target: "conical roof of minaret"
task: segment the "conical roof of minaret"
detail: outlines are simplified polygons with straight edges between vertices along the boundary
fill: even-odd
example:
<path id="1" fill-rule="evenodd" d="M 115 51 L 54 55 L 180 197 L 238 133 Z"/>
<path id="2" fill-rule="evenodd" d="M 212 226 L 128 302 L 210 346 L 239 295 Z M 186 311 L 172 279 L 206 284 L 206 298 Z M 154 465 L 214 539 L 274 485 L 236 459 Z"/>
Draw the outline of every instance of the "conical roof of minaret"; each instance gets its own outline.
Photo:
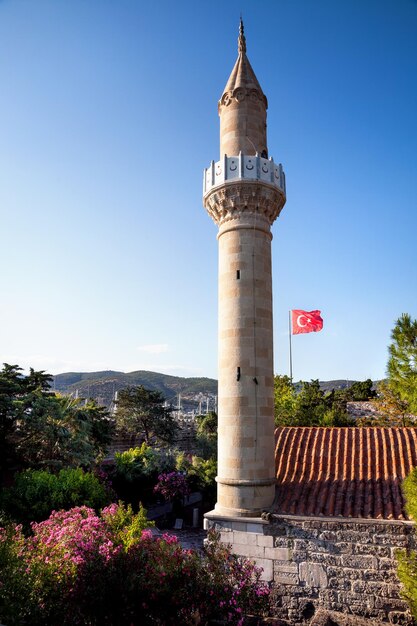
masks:
<path id="1" fill-rule="evenodd" d="M 240 88 L 246 90 L 256 90 L 262 96 L 265 101 L 265 105 L 267 108 L 267 100 L 265 95 L 263 92 L 258 80 L 246 54 L 246 39 L 244 33 L 244 28 L 242 18 L 240 24 L 238 42 L 238 57 L 223 92 L 222 96 L 227 93 L 232 92 Z"/>

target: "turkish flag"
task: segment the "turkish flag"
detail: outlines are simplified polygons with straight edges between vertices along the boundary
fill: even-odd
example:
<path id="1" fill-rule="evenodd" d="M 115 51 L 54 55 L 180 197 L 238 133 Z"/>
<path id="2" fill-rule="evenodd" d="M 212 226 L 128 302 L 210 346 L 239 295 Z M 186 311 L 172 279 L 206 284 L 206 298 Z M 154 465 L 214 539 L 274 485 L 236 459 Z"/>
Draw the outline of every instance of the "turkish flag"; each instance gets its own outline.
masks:
<path id="1" fill-rule="evenodd" d="M 315 332 L 322 330 L 323 326 L 323 321 L 320 310 L 316 310 L 308 312 L 303 310 L 292 310 L 292 334 L 297 334 Z"/>

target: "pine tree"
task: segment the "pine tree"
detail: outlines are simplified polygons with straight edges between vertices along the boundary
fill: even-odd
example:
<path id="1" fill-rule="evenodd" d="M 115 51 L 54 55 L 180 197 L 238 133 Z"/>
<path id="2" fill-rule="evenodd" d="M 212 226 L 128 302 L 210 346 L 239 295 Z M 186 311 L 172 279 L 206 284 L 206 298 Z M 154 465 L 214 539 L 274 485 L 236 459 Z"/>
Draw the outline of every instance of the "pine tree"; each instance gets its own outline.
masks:
<path id="1" fill-rule="evenodd" d="M 165 407 L 165 401 L 163 395 L 158 391 L 146 389 L 141 385 L 136 386 L 130 386 L 120 391 L 118 397 L 116 415 L 116 427 L 118 431 L 128 435 L 141 435 L 147 444 L 156 441 L 160 443 L 171 444 L 175 437 L 178 427 L 172 414 L 171 408 Z"/>
<path id="2" fill-rule="evenodd" d="M 414 619 L 417 620 L 417 552 L 414 550 L 401 550 L 396 553 L 398 564 L 398 575 L 403 587 L 402 594 L 410 606 L 411 613 Z M 414 468 L 403 482 L 402 487 L 406 500 L 406 510 L 408 515 L 415 521 L 417 520 L 417 468 Z"/>
<path id="3" fill-rule="evenodd" d="M 409 412 L 417 415 L 417 320 L 412 320 L 410 314 L 402 314 L 396 323 L 391 335 L 392 342 L 389 347 L 389 359 L 387 369 L 388 379 L 388 383 L 393 392 L 397 394 L 402 400 L 408 403 Z"/>

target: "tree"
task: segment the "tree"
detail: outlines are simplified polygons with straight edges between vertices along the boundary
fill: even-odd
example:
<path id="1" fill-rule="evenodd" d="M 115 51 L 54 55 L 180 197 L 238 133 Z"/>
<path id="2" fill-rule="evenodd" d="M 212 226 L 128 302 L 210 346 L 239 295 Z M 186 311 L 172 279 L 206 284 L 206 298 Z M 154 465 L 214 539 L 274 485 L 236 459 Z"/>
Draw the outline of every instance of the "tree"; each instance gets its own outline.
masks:
<path id="1" fill-rule="evenodd" d="M 42 371 L 36 371 L 31 368 L 27 376 L 23 375 L 20 366 L 5 364 L 0 373 L 0 473 L 19 467 L 30 467 L 59 468 L 65 466 L 76 467 L 80 465 L 88 467 L 93 464 L 97 456 L 103 454 L 112 437 L 114 423 L 106 409 L 90 401 L 86 403 L 80 399 L 75 400 L 67 396 L 56 395 L 50 388 L 52 377 Z"/>
<path id="2" fill-rule="evenodd" d="M 91 467 L 99 456 L 103 456 L 111 440 L 114 429 L 114 421 L 104 407 L 100 407 L 93 401 L 84 402 L 84 400 L 54 394 L 46 396 L 34 394 L 31 405 L 14 436 L 15 446 L 21 460 L 26 466 L 55 468 L 68 467 Z"/>
<path id="3" fill-rule="evenodd" d="M 325 392 L 321 389 L 319 381 L 317 379 L 310 382 L 302 382 L 302 388 L 296 399 L 295 416 L 296 424 L 299 425 L 312 426 L 319 425 L 327 410 L 331 408 L 331 402 L 326 401 Z"/>
<path id="4" fill-rule="evenodd" d="M 15 438 L 31 411 L 32 404 L 35 398 L 45 398 L 50 395 L 50 383 L 53 378 L 42 371 L 36 371 L 31 368 L 29 373 L 26 377 L 21 373 L 23 369 L 16 365 L 4 363 L 3 368 L 0 372 L 0 476 L 17 463 L 19 459 Z"/>
<path id="5" fill-rule="evenodd" d="M 417 320 L 412 320 L 409 314 L 403 314 L 396 322 L 391 334 L 392 343 L 388 346 L 389 356 L 387 367 L 387 380 L 379 382 L 377 398 L 373 402 L 378 414 L 368 419 L 362 419 L 360 425 L 399 426 L 416 425 L 412 415 L 417 413 Z"/>
<path id="6" fill-rule="evenodd" d="M 20 373 L 21 368 L 16 365 L 12 366 L 5 362 L 3 369 L 0 373 L 0 469 L 2 474 L 10 464 L 12 459 L 15 455 L 13 454 L 14 450 L 9 440 L 11 434 L 18 418 L 18 411 L 15 402 L 15 397 L 22 392 L 22 377 Z"/>
<path id="7" fill-rule="evenodd" d="M 276 375 L 274 378 L 274 414 L 276 426 L 283 426 L 294 425 L 296 398 L 296 392 L 291 380 L 287 375 Z"/>
<path id="8" fill-rule="evenodd" d="M 396 554 L 398 562 L 398 575 L 403 587 L 403 596 L 407 601 L 410 607 L 411 613 L 414 619 L 417 620 L 417 551 L 408 549 L 399 551 Z M 406 501 L 406 510 L 408 515 L 415 521 L 417 520 L 417 468 L 415 467 L 402 483 L 402 488 Z"/>
<path id="9" fill-rule="evenodd" d="M 408 408 L 410 413 L 417 413 L 417 320 L 413 320 L 409 314 L 402 314 L 400 318 L 397 320 L 391 335 L 392 342 L 389 346 L 389 358 L 387 367 L 388 381 L 388 385 L 393 392 L 398 395 L 401 400 L 408 403 Z"/>
<path id="10" fill-rule="evenodd" d="M 367 379 L 364 381 L 355 381 L 346 391 L 348 392 L 347 397 L 348 397 L 347 401 L 367 401 L 376 397 L 376 392 L 374 388 L 374 384 L 371 379 Z"/>
<path id="11" fill-rule="evenodd" d="M 358 420 L 358 426 L 378 426 L 382 427 L 403 426 L 411 426 L 415 424 L 409 415 L 409 406 L 407 401 L 402 400 L 399 394 L 393 390 L 388 381 L 381 381 L 378 386 L 378 396 L 372 403 L 376 410 L 376 414 L 368 417 L 363 417 Z"/>
<path id="12" fill-rule="evenodd" d="M 217 413 L 212 411 L 204 415 L 199 415 L 195 418 L 197 423 L 196 440 L 198 454 L 202 456 L 205 459 L 217 459 L 218 421 Z"/>
<path id="13" fill-rule="evenodd" d="M 200 434 L 205 434 L 208 436 L 213 436 L 217 438 L 218 420 L 216 412 L 212 411 L 206 414 L 196 416 L 197 426 L 197 432 Z"/>
<path id="14" fill-rule="evenodd" d="M 127 387 L 119 392 L 116 411 L 116 426 L 118 430 L 126 434 L 142 435 L 147 445 L 154 439 L 163 443 L 172 443 L 178 428 L 172 414 L 171 409 L 164 407 L 165 402 L 164 398 L 159 391 L 149 390 L 140 385 Z"/>
<path id="15" fill-rule="evenodd" d="M 350 398 L 344 389 L 343 393 L 338 390 L 327 393 L 322 390 L 318 380 L 313 380 L 309 382 L 302 382 L 301 389 L 297 396 L 295 387 L 288 376 L 275 376 L 274 382 L 275 404 L 275 425 L 280 426 L 346 426 L 350 424 L 350 419 L 346 412 L 346 403 Z"/>
<path id="16" fill-rule="evenodd" d="M 347 402 L 358 402 L 371 400 L 376 396 L 376 392 L 374 388 L 374 382 L 370 379 L 363 381 L 355 381 L 349 387 L 333 390 L 327 397 L 327 401 L 331 404 L 331 408 L 323 419 L 322 425 L 337 426 L 345 426 L 354 425 L 352 418 L 347 413 Z M 358 420 L 357 425 L 366 425 L 363 420 Z"/>

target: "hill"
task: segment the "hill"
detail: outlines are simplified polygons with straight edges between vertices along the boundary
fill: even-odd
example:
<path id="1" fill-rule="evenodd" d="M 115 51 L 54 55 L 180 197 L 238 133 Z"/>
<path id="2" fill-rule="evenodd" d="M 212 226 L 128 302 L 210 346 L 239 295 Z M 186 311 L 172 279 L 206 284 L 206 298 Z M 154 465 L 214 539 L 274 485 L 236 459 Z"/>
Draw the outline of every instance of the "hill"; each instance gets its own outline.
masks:
<path id="1" fill-rule="evenodd" d="M 214 409 L 217 392 L 217 380 L 205 377 L 185 377 L 173 376 L 150 371 L 142 370 L 127 373 L 109 370 L 96 372 L 71 372 L 55 375 L 53 379 L 53 388 L 60 393 L 77 395 L 80 397 L 93 398 L 102 405 L 111 406 L 115 393 L 128 386 L 142 385 L 146 388 L 159 391 L 172 405 L 176 406 L 178 402 L 178 394 L 181 394 L 181 406 L 187 410 L 198 410 L 200 402 L 205 410 L 208 398 L 210 411 Z M 325 391 L 349 387 L 354 381 L 342 380 L 320 381 L 321 388 Z M 297 382 L 295 387 L 299 390 L 302 385 Z"/>
<path id="2" fill-rule="evenodd" d="M 181 394 L 181 402 L 183 407 L 187 409 L 196 408 L 200 401 L 207 402 L 207 397 L 211 398 L 210 410 L 214 408 L 214 403 L 217 392 L 217 381 L 206 377 L 195 377 L 187 378 L 143 370 L 127 373 L 109 370 L 108 371 L 81 373 L 83 372 L 72 372 L 60 374 L 53 377 L 53 387 L 56 391 L 66 394 L 76 394 L 80 397 L 93 398 L 102 405 L 111 406 L 116 392 L 129 386 L 143 385 L 145 388 L 161 392 L 165 399 L 174 405 L 178 404 L 178 394 Z"/>

